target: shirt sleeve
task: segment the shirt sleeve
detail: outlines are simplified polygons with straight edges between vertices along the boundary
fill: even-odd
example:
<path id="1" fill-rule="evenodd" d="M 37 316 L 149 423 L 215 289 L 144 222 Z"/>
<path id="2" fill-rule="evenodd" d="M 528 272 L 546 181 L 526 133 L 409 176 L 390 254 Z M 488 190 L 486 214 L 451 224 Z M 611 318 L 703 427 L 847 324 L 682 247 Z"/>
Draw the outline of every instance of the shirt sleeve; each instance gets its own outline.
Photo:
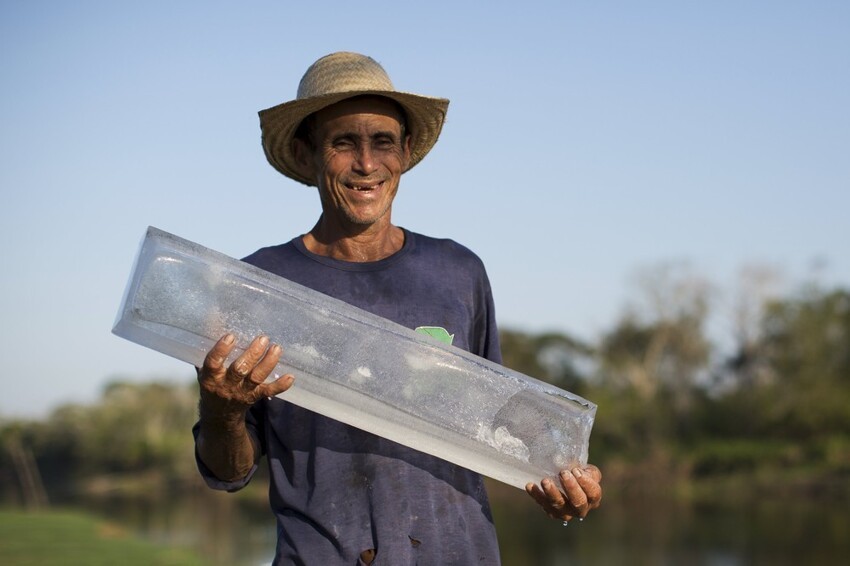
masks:
<path id="1" fill-rule="evenodd" d="M 502 359 L 499 334 L 496 320 L 494 300 L 489 280 L 482 264 L 481 282 L 480 282 L 478 311 L 475 322 L 478 352 L 473 353 L 501 365 Z"/>

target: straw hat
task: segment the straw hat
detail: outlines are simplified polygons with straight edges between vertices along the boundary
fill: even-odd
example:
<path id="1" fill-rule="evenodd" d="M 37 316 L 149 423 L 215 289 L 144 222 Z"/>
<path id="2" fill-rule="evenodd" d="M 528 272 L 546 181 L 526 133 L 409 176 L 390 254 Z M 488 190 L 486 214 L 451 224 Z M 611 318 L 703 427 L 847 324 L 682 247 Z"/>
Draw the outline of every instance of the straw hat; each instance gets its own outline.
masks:
<path id="1" fill-rule="evenodd" d="M 408 132 L 411 136 L 411 158 L 406 172 L 423 159 L 436 142 L 441 131 L 449 103 L 448 99 L 427 97 L 395 90 L 385 70 L 372 58 L 359 54 L 347 52 L 337 52 L 319 59 L 306 71 L 299 85 L 296 99 L 259 112 L 263 147 L 269 163 L 276 169 L 288 177 L 310 186 L 315 186 L 316 181 L 302 173 L 295 160 L 292 148 L 294 135 L 300 124 L 307 116 L 342 100 L 356 96 L 373 94 L 389 98 L 399 103 L 406 113 Z"/>

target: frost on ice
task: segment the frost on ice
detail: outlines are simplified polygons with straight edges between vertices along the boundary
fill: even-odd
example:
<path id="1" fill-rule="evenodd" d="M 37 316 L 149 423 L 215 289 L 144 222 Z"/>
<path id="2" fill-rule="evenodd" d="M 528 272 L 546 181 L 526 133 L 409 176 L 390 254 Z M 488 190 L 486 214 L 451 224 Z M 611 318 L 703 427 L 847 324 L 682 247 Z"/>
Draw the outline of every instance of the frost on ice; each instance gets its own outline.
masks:
<path id="1" fill-rule="evenodd" d="M 482 423 L 478 423 L 478 430 L 476 436 L 476 440 L 490 445 L 501 453 L 525 462 L 529 462 L 530 456 L 530 451 L 523 441 L 511 435 L 506 426 L 499 426 L 493 431 L 489 427 Z"/>

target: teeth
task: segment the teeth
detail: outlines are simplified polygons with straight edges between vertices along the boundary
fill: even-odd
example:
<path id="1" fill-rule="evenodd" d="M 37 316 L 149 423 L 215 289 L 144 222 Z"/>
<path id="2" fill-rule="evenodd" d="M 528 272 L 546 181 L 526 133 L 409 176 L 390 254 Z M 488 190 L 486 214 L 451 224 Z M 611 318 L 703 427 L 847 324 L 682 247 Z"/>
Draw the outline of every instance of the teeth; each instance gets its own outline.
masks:
<path id="1" fill-rule="evenodd" d="M 356 185 L 349 185 L 349 187 L 353 189 L 358 191 L 373 190 L 377 188 L 381 184 L 379 183 L 380 184 L 362 186 Z"/>

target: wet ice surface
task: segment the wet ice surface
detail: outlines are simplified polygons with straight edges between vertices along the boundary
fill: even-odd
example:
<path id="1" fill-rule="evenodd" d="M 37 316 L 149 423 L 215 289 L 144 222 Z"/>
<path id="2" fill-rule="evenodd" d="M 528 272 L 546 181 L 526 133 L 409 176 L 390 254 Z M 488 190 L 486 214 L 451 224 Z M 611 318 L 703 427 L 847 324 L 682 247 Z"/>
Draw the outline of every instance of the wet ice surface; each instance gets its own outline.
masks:
<path id="1" fill-rule="evenodd" d="M 255 335 L 264 334 L 283 346 L 285 356 L 276 373 L 294 372 L 297 384 L 281 396 L 296 404 L 522 488 L 527 482 L 556 475 L 559 469 L 586 462 L 589 436 L 597 408 L 589 401 L 493 363 L 241 262 L 151 227 L 141 250 L 114 330 L 115 334 L 198 366 L 209 347 L 228 330 L 236 334 L 243 349 Z"/>

